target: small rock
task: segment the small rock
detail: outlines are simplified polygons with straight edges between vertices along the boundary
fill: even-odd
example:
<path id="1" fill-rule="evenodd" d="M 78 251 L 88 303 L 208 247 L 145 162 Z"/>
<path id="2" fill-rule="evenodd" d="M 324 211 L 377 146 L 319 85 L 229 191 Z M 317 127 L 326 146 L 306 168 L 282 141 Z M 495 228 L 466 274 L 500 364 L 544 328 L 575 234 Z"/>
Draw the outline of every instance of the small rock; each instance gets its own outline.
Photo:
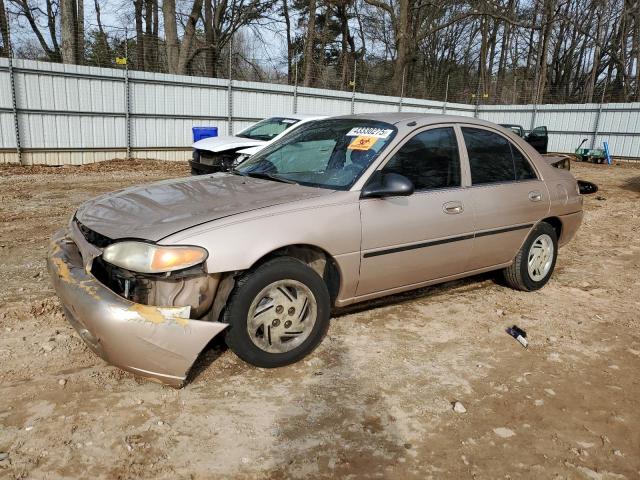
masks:
<path id="1" fill-rule="evenodd" d="M 157 424 L 159 426 L 163 426 L 164 424 L 164 422 L 162 421 L 158 421 Z"/>
<path id="2" fill-rule="evenodd" d="M 66 379 L 60 379 L 58 382 L 59 385 L 63 387 L 66 385 L 67 381 Z"/>
<path id="3" fill-rule="evenodd" d="M 554 390 L 549 388 L 544 390 L 546 394 L 547 393 L 550 396 L 555 396 L 556 394 Z"/>
<path id="4" fill-rule="evenodd" d="M 549 336 L 548 338 L 547 336 L 547 342 L 552 344 L 557 342 L 557 337 L 553 336 Z"/>
<path id="5" fill-rule="evenodd" d="M 514 432 L 510 429 L 502 427 L 498 427 L 493 429 L 494 433 L 498 436 L 502 438 L 509 438 L 515 435 L 515 432 Z"/>
<path id="6" fill-rule="evenodd" d="M 505 314 L 504 310 L 500 309 L 496 309 L 496 315 L 499 316 L 504 316 Z"/>
<path id="7" fill-rule="evenodd" d="M 595 444 L 591 442 L 584 442 L 578 441 L 577 444 L 581 447 L 585 449 L 590 448 L 592 448 Z"/>
<path id="8" fill-rule="evenodd" d="M 562 361 L 560 357 L 560 354 L 556 352 L 552 352 L 547 356 L 547 360 L 553 362 L 557 362 L 561 363 Z"/>
<path id="9" fill-rule="evenodd" d="M 33 430 L 33 426 L 29 426 L 25 428 L 25 431 L 29 431 Z"/>
<path id="10" fill-rule="evenodd" d="M 41 348 L 47 352 L 51 352 L 55 349 L 55 345 L 54 345 L 50 343 L 45 343 L 41 345 Z"/>
<path id="11" fill-rule="evenodd" d="M 8 459 L 9 458 L 9 454 L 6 452 L 0 452 L 0 462 L 1 462 Z"/>
<path id="12" fill-rule="evenodd" d="M 136 403 L 139 405 L 141 405 L 145 402 L 141 399 L 138 399 Z"/>
<path id="13" fill-rule="evenodd" d="M 623 456 L 622 452 L 620 450 L 616 449 L 612 451 L 613 454 L 617 456 Z"/>
<path id="14" fill-rule="evenodd" d="M 313 373 L 315 374 L 313 375 L 319 376 L 323 375 L 323 372 L 321 371 L 317 371 Z"/>
<path id="15" fill-rule="evenodd" d="M 608 368 L 614 370 L 619 370 L 619 366 L 614 364 L 613 365 L 609 365 Z"/>
<path id="16" fill-rule="evenodd" d="M 453 402 L 453 410 L 458 413 L 466 413 L 467 410 L 466 409 L 462 403 L 458 401 L 454 401 L 456 402 Z"/>
<path id="17" fill-rule="evenodd" d="M 406 443 L 403 445 L 405 449 L 410 449 L 412 448 L 412 444 L 410 443 Z"/>
<path id="18" fill-rule="evenodd" d="M 544 400 L 540 399 L 538 399 L 534 401 L 535 406 L 540 406 L 544 405 Z"/>

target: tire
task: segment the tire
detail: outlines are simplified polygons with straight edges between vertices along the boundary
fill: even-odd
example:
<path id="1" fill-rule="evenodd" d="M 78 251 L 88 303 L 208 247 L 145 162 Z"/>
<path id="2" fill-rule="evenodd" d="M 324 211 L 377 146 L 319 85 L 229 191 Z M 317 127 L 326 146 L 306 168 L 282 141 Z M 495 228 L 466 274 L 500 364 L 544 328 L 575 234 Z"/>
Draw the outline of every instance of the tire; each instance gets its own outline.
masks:
<path id="1" fill-rule="evenodd" d="M 541 222 L 533 228 L 511 265 L 503 270 L 503 276 L 507 285 L 514 289 L 524 291 L 534 291 L 540 289 L 547 283 L 553 272 L 556 263 L 558 247 L 556 231 L 551 225 L 545 222 Z M 529 259 L 538 252 L 545 252 L 543 257 L 538 256 L 540 263 L 534 264 L 530 270 L 529 266 Z M 550 246 L 554 250 L 551 252 L 547 251 Z"/>
<path id="2" fill-rule="evenodd" d="M 288 257 L 279 257 L 269 261 L 246 273 L 238 280 L 227 302 L 223 321 L 230 324 L 226 334 L 226 342 L 229 348 L 244 361 L 258 367 L 269 368 L 281 367 L 298 361 L 313 351 L 323 339 L 328 329 L 330 317 L 330 296 L 324 280 L 313 270 L 298 260 Z"/>

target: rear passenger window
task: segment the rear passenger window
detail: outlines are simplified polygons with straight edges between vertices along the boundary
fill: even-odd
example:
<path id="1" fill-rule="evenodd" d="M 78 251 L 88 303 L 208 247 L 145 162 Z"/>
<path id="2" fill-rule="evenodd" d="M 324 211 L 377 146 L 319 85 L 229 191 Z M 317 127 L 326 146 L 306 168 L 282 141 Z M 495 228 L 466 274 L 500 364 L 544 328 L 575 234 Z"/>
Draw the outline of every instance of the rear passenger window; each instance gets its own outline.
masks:
<path id="1" fill-rule="evenodd" d="M 460 163 L 455 133 L 452 127 L 431 129 L 417 134 L 405 143 L 400 149 L 387 163 L 381 172 L 387 173 L 391 172 L 404 175 L 412 181 L 416 190 L 434 189 L 460 186 Z"/>
<path id="2" fill-rule="evenodd" d="M 462 131 L 468 154 L 473 185 L 524 180 L 536 178 L 535 173 L 524 156 L 505 138 L 495 133 L 485 130 L 463 127 Z"/>
<path id="3" fill-rule="evenodd" d="M 511 145 L 511 147 L 513 158 L 515 170 L 515 180 L 524 180 L 533 179 L 537 178 L 535 173 L 529 163 L 519 150 L 515 146 Z"/>

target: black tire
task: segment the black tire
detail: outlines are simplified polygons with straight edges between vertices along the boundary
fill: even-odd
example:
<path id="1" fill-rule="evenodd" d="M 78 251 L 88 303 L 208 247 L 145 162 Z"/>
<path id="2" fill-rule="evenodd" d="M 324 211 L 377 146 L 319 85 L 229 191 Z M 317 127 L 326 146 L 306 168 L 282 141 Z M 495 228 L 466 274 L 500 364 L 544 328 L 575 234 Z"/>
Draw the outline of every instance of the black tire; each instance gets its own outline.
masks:
<path id="1" fill-rule="evenodd" d="M 554 270 L 556 262 L 558 249 L 556 230 L 549 224 L 545 222 L 541 222 L 534 227 L 514 259 L 513 263 L 502 271 L 504 279 L 508 286 L 514 289 L 524 291 L 534 291 L 543 287 L 549 280 Z M 551 238 L 553 249 L 552 261 L 549 270 L 543 278 L 536 280 L 530 275 L 528 265 L 528 257 L 532 246 L 537 239 L 543 235 L 547 235 Z"/>
<path id="2" fill-rule="evenodd" d="M 227 302 L 224 315 L 224 322 L 229 324 L 225 339 L 229 348 L 244 361 L 258 367 L 273 368 L 284 366 L 298 361 L 313 351 L 323 339 L 328 329 L 330 317 L 330 296 L 324 280 L 313 270 L 298 260 L 288 257 L 277 257 L 242 275 L 238 280 Z M 311 292 L 315 299 L 317 306 L 316 320 L 310 334 L 300 345 L 289 351 L 281 353 L 271 353 L 260 348 L 251 339 L 247 327 L 249 311 L 252 303 L 256 297 L 263 289 L 280 280 L 293 280 L 304 284 Z"/>

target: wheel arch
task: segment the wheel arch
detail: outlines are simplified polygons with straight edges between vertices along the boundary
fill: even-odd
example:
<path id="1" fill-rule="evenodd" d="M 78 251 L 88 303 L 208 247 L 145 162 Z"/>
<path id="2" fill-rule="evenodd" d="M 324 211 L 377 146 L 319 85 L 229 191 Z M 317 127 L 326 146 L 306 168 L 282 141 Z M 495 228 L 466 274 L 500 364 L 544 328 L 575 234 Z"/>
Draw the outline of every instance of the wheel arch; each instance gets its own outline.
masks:
<path id="1" fill-rule="evenodd" d="M 553 216 L 542 219 L 539 223 L 540 223 L 544 222 L 550 224 L 554 229 L 556 233 L 558 241 L 560 241 L 561 236 L 563 228 L 562 222 L 561 219 L 556 216 Z"/>
<path id="2" fill-rule="evenodd" d="M 325 250 L 317 246 L 309 244 L 293 244 L 285 246 L 279 247 L 265 254 L 254 262 L 249 269 L 253 269 L 275 257 L 281 256 L 285 256 L 293 258 L 303 263 L 313 270 L 324 280 L 330 295 L 332 305 L 334 305 L 341 287 L 343 276 L 337 261 Z"/>

